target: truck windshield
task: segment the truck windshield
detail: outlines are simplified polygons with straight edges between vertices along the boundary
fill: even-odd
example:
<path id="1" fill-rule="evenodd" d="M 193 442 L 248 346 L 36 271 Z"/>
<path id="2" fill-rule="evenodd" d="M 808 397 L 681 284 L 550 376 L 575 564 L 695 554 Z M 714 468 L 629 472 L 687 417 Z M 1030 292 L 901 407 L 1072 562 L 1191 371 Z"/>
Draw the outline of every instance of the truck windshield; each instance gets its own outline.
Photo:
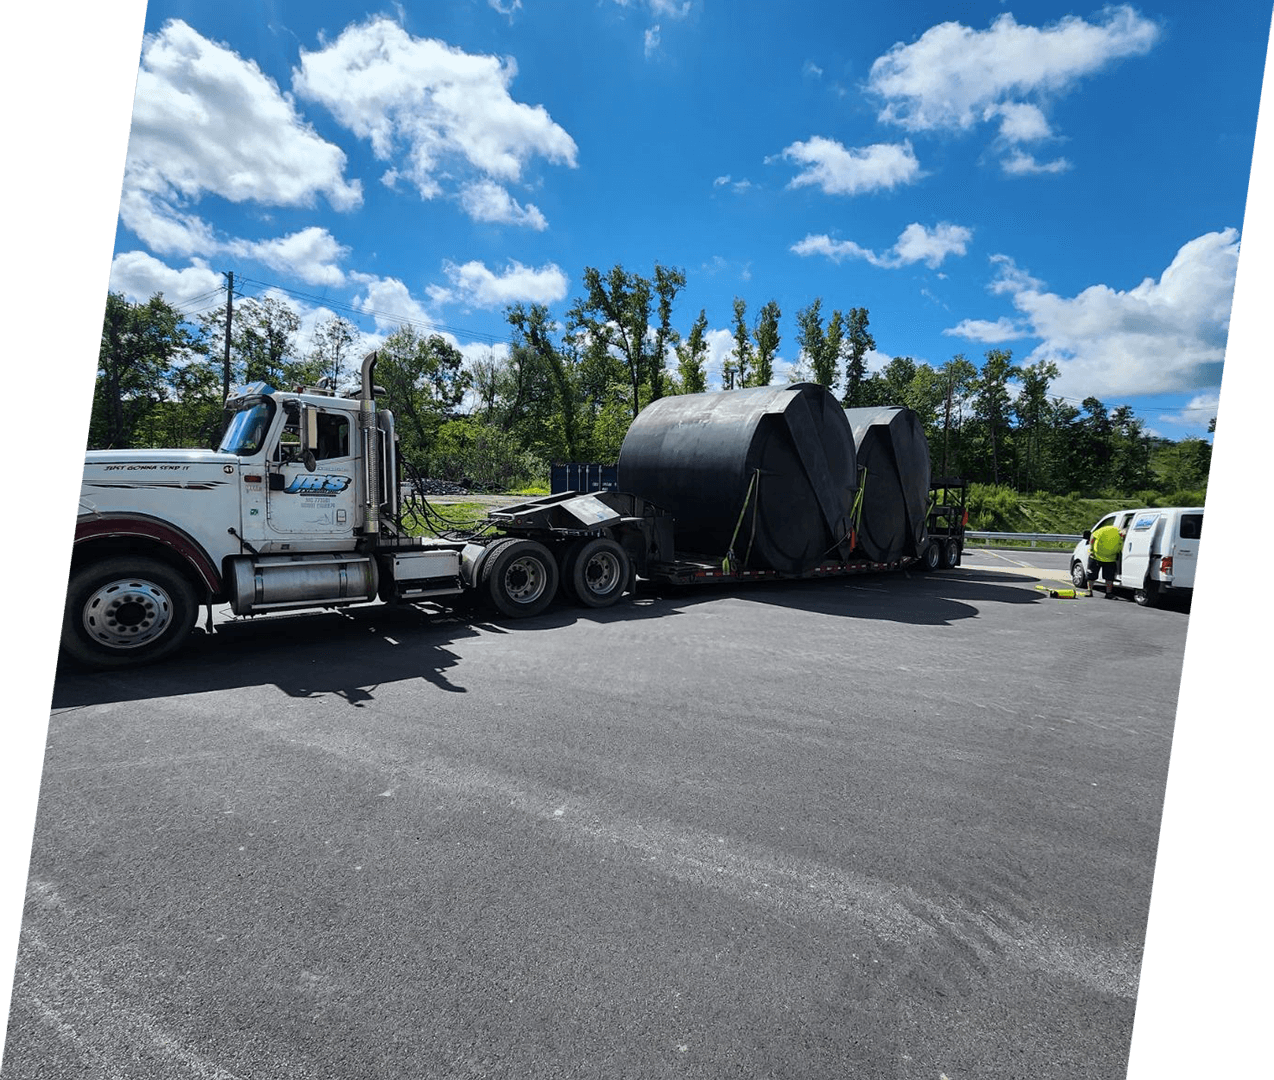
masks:
<path id="1" fill-rule="evenodd" d="M 231 415 L 217 451 L 242 456 L 250 456 L 260 451 L 271 421 L 274 405 L 272 401 L 259 401 L 243 408 Z"/>

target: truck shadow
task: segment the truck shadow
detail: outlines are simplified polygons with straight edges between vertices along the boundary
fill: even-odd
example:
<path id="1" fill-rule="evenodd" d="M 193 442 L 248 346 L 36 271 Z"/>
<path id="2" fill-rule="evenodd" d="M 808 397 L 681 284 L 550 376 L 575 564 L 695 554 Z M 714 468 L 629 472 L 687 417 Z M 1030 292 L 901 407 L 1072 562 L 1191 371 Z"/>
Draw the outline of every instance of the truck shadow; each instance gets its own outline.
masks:
<path id="1" fill-rule="evenodd" d="M 59 667 L 53 689 L 53 710 L 273 684 L 294 698 L 335 697 L 358 709 L 373 699 L 376 686 L 417 680 L 447 694 L 467 692 L 456 676 L 462 657 L 450 646 L 482 636 L 530 633 L 582 623 L 605 624 L 671 617 L 698 605 L 733 599 L 852 619 L 876 619 L 920 625 L 944 625 L 975 616 L 983 603 L 1035 604 L 1044 594 L 1020 587 L 1035 585 L 1035 577 L 997 572 L 959 571 L 932 575 L 902 572 L 857 575 L 835 580 L 759 582 L 742 589 L 738 585 L 656 586 L 643 582 L 635 595 L 610 608 L 592 610 L 557 602 L 539 616 L 497 624 L 465 608 L 369 607 L 220 621 L 211 635 L 199 629 L 179 655 L 159 665 L 116 672 L 88 672 L 65 663 Z"/>

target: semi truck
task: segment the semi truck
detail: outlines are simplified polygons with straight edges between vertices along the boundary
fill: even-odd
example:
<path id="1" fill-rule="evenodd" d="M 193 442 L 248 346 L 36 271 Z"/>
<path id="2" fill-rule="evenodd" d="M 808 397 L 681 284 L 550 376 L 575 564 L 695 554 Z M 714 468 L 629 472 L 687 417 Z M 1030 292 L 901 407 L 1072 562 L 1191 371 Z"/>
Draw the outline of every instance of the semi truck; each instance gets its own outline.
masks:
<path id="1" fill-rule="evenodd" d="M 740 468 L 746 490 L 732 494 L 711 460 L 697 482 L 726 493 L 730 506 L 722 544 L 687 507 L 686 479 L 694 464 L 647 452 L 652 431 L 661 442 L 669 408 L 643 410 L 620 451 L 619 478 L 633 481 L 630 490 L 561 493 L 493 510 L 482 529 L 468 535 L 412 536 L 410 485 L 405 485 L 393 412 L 378 405 L 373 352 L 362 361 L 360 388 L 344 396 L 323 388 L 276 389 L 262 382 L 235 388 L 227 400 L 225 425 L 216 449 L 98 450 L 86 454 L 65 603 L 60 649 L 73 662 L 92 668 L 119 668 L 161 660 L 183 647 L 206 606 L 208 633 L 213 631 L 213 606 L 228 606 L 236 618 L 374 603 L 411 604 L 475 600 L 502 617 L 534 616 L 559 597 L 588 608 L 605 608 L 636 588 L 639 579 L 675 584 L 808 578 L 916 567 L 925 571 L 959 563 L 967 519 L 960 480 L 929 481 L 926 451 L 924 482 L 928 513 L 900 547 L 870 551 L 863 511 L 864 476 L 851 443 L 846 457 L 847 416 L 833 417 L 830 392 L 813 385 L 697 396 L 720 413 L 715 423 L 695 422 L 701 432 L 741 430 L 732 409 L 754 418 Z M 828 432 L 804 422 L 811 401 L 829 417 Z"/>

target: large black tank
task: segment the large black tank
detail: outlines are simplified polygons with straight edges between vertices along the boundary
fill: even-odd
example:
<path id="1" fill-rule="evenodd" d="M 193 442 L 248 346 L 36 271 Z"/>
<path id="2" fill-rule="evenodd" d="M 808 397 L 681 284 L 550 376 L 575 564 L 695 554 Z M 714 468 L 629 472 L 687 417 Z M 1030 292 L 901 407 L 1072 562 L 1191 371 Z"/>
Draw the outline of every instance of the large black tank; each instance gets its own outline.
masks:
<path id="1" fill-rule="evenodd" d="M 929 450 L 922 423 L 914 411 L 901 407 L 845 409 L 854 437 L 860 474 L 862 505 L 858 542 L 863 552 L 874 561 L 889 562 L 905 556 L 920 557 L 926 536 L 930 477 Z"/>
<path id="2" fill-rule="evenodd" d="M 721 557 L 732 545 L 738 565 L 802 574 L 826 558 L 846 558 L 849 552 L 850 514 L 858 483 L 853 435 L 843 409 L 827 388 L 809 382 L 779 386 L 666 397 L 651 403 L 634 420 L 623 443 L 618 462 L 618 489 L 643 497 L 674 515 L 677 550 Z"/>

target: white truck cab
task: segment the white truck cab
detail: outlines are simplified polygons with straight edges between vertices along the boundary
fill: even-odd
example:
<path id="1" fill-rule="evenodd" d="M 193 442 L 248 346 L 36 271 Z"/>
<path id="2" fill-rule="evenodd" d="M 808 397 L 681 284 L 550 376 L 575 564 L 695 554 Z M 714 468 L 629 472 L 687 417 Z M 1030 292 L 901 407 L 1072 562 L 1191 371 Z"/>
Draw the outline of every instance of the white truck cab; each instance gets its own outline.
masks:
<path id="1" fill-rule="evenodd" d="M 1115 588 L 1132 592 L 1133 600 L 1144 606 L 1151 606 L 1167 596 L 1178 596 L 1188 600 L 1193 590 L 1204 512 L 1202 507 L 1162 507 L 1122 510 L 1105 516 L 1090 529 L 1085 531 L 1072 552 L 1070 566 L 1072 580 L 1076 587 L 1086 587 L 1091 534 L 1101 527 L 1113 525 L 1124 533 L 1124 540 L 1116 567 Z"/>

